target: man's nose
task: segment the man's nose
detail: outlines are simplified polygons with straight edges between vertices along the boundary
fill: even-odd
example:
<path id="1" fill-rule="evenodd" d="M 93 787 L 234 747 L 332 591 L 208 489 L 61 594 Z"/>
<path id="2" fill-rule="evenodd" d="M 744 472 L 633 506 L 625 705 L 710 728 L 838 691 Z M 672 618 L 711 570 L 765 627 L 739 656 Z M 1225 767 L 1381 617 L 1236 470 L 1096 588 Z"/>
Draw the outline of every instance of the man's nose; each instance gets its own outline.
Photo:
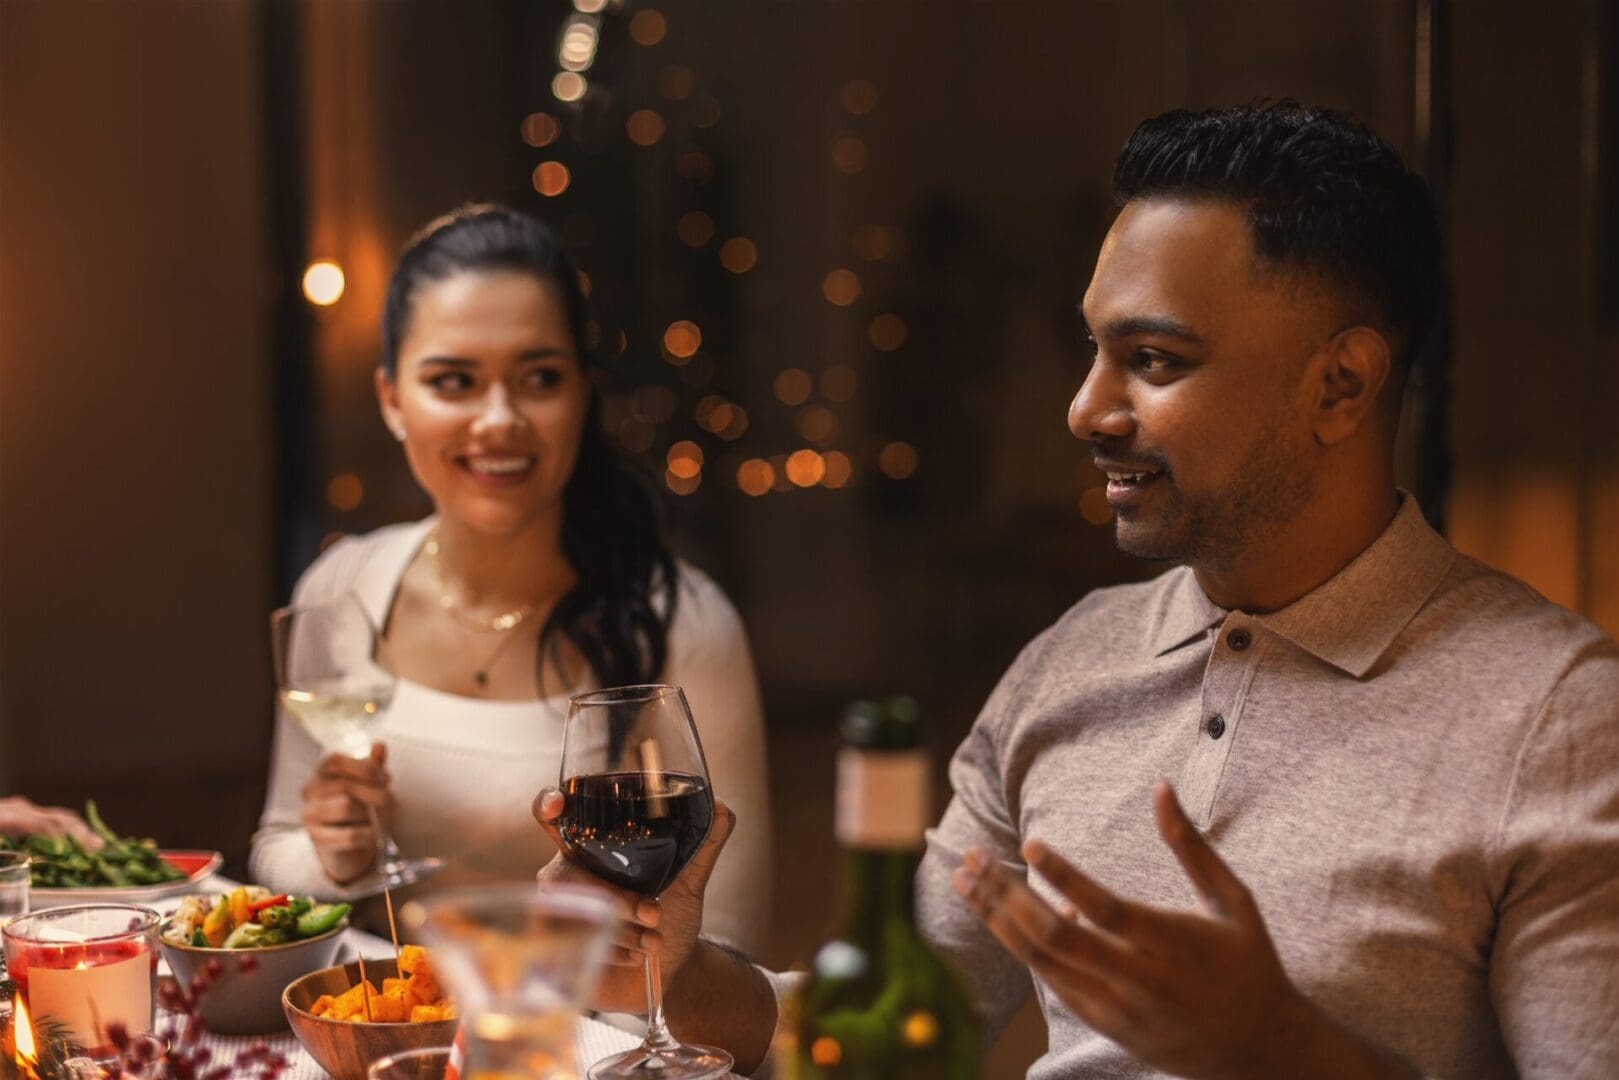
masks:
<path id="1" fill-rule="evenodd" d="M 1068 412 L 1068 424 L 1073 434 L 1081 440 L 1092 441 L 1127 436 L 1132 433 L 1134 425 L 1132 412 L 1123 382 L 1110 366 L 1099 359 L 1092 366 L 1083 384 L 1071 402 Z"/>

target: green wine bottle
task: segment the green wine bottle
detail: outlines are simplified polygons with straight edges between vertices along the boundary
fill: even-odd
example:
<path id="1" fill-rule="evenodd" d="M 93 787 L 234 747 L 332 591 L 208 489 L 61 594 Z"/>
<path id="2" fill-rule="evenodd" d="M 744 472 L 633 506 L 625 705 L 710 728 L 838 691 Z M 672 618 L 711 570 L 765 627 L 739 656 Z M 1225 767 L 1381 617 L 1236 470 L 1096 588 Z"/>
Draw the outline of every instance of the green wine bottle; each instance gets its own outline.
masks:
<path id="1" fill-rule="evenodd" d="M 932 820 L 931 763 L 921 743 L 918 706 L 911 698 L 852 704 L 844 718 L 838 766 L 836 818 L 838 842 L 843 849 L 847 899 L 844 927 L 817 952 L 810 977 L 788 1018 L 792 1033 L 782 1048 L 789 1060 L 781 1073 L 798 1080 L 970 1080 L 978 1074 L 978 1022 L 960 981 L 920 935 L 914 917 L 913 882 L 924 844 L 923 832 Z"/>

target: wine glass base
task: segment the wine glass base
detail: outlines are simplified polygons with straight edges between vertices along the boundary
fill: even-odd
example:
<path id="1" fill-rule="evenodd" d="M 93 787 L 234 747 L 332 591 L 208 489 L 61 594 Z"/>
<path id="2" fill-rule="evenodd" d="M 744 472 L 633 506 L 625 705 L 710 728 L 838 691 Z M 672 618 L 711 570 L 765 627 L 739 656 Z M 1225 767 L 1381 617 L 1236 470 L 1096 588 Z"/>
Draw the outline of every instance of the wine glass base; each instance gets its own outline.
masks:
<path id="1" fill-rule="evenodd" d="M 383 892 L 384 888 L 395 889 L 409 885 L 438 873 L 445 866 L 442 859 L 431 856 L 407 858 L 383 864 L 345 887 L 345 894 L 356 898 L 374 896 Z"/>
<path id="2" fill-rule="evenodd" d="M 733 1058 L 723 1050 L 700 1046 L 680 1046 L 664 1050 L 656 1050 L 644 1046 L 601 1060 L 588 1070 L 588 1080 L 710 1080 L 727 1075 L 734 1064 Z"/>

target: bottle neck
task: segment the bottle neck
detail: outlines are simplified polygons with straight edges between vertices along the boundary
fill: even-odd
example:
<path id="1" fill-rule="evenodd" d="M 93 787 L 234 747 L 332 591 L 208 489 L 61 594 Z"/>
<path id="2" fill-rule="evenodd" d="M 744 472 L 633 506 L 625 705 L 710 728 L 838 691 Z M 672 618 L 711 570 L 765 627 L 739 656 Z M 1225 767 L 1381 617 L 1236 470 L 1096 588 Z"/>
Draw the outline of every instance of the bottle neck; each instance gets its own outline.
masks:
<path id="1" fill-rule="evenodd" d="M 895 920 L 914 922 L 913 884 L 931 814 L 931 766 L 925 750 L 876 750 L 845 746 L 838 758 L 837 837 L 844 851 L 849 939 L 869 947 L 880 943 L 884 925 Z"/>
<path id="2" fill-rule="evenodd" d="M 885 926 L 897 920 L 909 925 L 914 923 L 914 881 L 921 855 L 920 851 L 865 851 L 851 850 L 844 853 L 844 870 L 846 894 L 846 928 L 848 940 L 870 951 L 881 947 Z"/>

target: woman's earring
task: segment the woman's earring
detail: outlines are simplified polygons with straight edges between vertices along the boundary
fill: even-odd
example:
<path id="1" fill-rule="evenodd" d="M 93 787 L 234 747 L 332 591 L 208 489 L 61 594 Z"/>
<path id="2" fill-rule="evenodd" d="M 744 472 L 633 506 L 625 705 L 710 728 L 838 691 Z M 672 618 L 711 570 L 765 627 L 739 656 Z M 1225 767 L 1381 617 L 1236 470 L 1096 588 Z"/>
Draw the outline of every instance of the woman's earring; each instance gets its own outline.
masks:
<path id="1" fill-rule="evenodd" d="M 391 429 L 393 435 L 396 440 L 401 443 L 406 442 L 406 430 L 402 427 L 396 427 Z"/>

